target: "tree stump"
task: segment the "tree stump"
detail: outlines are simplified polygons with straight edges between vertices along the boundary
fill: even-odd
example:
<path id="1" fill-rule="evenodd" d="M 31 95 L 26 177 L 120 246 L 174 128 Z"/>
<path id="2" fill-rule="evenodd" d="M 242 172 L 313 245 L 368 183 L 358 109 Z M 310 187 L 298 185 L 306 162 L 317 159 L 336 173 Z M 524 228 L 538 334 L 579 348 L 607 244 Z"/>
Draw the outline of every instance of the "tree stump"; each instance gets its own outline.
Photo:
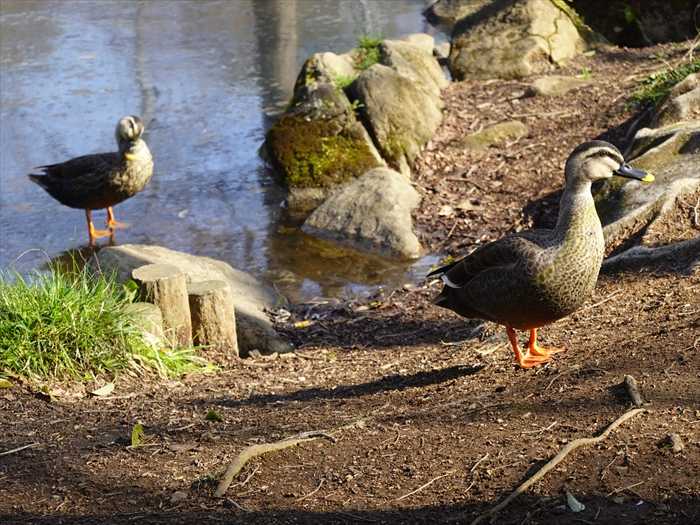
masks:
<path id="1" fill-rule="evenodd" d="M 132 270 L 132 277 L 139 286 L 141 299 L 159 306 L 163 317 L 163 325 L 166 337 L 173 346 L 189 347 L 192 343 L 192 331 L 187 290 L 186 275 L 176 267 L 166 264 L 150 264 Z"/>
<path id="2" fill-rule="evenodd" d="M 226 282 L 217 279 L 189 284 L 188 288 L 189 304 L 195 345 L 204 345 L 216 350 L 223 351 L 238 358 L 239 353 L 238 349 L 233 298 L 230 287 Z"/>

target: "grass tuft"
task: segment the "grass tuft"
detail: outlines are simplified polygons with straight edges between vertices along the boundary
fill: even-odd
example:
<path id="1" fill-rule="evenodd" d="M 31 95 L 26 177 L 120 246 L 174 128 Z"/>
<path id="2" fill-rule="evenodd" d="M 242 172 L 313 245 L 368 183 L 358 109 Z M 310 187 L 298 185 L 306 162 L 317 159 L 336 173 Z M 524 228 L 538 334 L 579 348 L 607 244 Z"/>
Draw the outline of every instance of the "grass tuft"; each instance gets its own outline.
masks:
<path id="1" fill-rule="evenodd" d="M 382 38 L 365 35 L 358 38 L 357 55 L 355 61 L 355 67 L 359 70 L 365 70 L 379 62 L 380 56 L 380 52 L 379 47 L 382 42 Z"/>
<path id="2" fill-rule="evenodd" d="M 128 367 L 155 370 L 159 375 L 174 376 L 206 367 L 206 362 L 189 349 L 173 352 L 155 348 L 147 344 L 131 317 L 123 309 L 132 299 L 134 294 L 111 279 L 100 275 L 92 275 L 88 268 L 70 274 L 54 270 L 47 273 L 35 274 L 27 279 L 16 273 L 0 272 L 0 369 L 25 376 L 46 379 L 70 378 L 87 380 L 104 373 L 112 373 Z"/>
<path id="3" fill-rule="evenodd" d="M 693 57 L 677 66 L 653 73 L 644 79 L 641 84 L 630 97 L 630 103 L 639 107 L 656 104 L 665 98 L 673 87 L 685 78 L 690 74 L 700 71 L 700 57 Z"/>

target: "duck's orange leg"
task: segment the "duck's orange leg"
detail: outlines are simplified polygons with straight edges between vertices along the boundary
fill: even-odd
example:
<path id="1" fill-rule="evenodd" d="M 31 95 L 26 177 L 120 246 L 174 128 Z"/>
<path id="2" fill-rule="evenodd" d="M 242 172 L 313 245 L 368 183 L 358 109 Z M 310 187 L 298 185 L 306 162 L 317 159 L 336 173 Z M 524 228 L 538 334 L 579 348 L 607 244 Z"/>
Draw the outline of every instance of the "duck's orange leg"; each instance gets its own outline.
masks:
<path id="1" fill-rule="evenodd" d="M 120 222 L 115 219 L 114 214 L 112 207 L 107 207 L 107 225 L 110 231 L 114 231 L 116 229 L 120 229 L 129 227 L 129 224 L 127 223 Z"/>
<path id="2" fill-rule="evenodd" d="M 519 347 L 515 330 L 511 326 L 506 326 L 506 330 L 517 362 L 522 368 L 529 368 L 537 366 L 549 360 L 549 357 L 530 354 L 529 350 L 526 354 L 522 353 Z"/>
<path id="3" fill-rule="evenodd" d="M 88 227 L 89 239 L 89 245 L 94 248 L 95 244 L 95 240 L 99 238 L 106 237 L 111 237 L 113 233 L 109 230 L 98 230 L 94 228 L 94 226 L 91 215 L 91 209 L 85 209 Z"/>
<path id="4" fill-rule="evenodd" d="M 528 353 L 534 356 L 544 357 L 548 359 L 552 354 L 562 352 L 566 350 L 565 348 L 558 348 L 554 347 L 548 348 L 543 348 L 538 345 L 537 338 L 537 328 L 531 328 L 530 331 L 530 336 L 528 346 Z"/>

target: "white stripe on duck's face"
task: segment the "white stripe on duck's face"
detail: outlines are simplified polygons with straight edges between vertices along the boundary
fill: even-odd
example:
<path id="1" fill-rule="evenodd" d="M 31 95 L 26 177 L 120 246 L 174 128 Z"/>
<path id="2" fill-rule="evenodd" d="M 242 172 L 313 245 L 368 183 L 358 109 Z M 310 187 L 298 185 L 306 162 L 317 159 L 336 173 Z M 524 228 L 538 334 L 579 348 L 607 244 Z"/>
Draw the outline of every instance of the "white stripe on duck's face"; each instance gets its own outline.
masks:
<path id="1" fill-rule="evenodd" d="M 144 128 L 141 118 L 129 115 L 122 118 L 118 123 L 116 129 L 116 137 L 118 142 L 127 141 L 136 141 L 141 135 Z"/>
<path id="2" fill-rule="evenodd" d="M 624 158 L 617 148 L 610 144 L 602 141 L 591 141 L 591 142 L 583 144 L 576 148 L 567 161 L 565 170 L 567 182 L 573 183 L 587 181 L 591 182 L 597 180 L 611 178 L 614 171 L 618 169 L 624 162 Z"/>

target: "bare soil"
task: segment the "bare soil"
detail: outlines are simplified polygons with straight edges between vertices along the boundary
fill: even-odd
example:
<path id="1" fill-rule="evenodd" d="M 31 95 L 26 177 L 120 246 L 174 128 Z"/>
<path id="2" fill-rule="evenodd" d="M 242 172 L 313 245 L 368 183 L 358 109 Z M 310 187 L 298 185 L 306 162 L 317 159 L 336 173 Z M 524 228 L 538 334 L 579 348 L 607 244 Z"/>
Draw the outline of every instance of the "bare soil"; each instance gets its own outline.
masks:
<path id="1" fill-rule="evenodd" d="M 175 382 L 121 375 L 109 398 L 90 397 L 86 392 L 100 385 L 61 385 L 63 395 L 52 400 L 28 384 L 0 390 L 0 452 L 31 444 L 29 448 L 0 456 L 0 524 L 191 523 L 468 523 L 508 494 L 574 438 L 594 436 L 632 406 L 621 384 L 625 373 L 636 377 L 649 411 L 629 421 L 598 445 L 578 449 L 494 519 L 498 524 L 687 524 L 700 522 L 700 269 L 684 271 L 669 265 L 630 274 L 602 275 L 595 297 L 577 313 L 542 330 L 543 342 L 569 349 L 544 366 L 529 370 L 516 368 L 503 331 L 498 326 L 467 321 L 430 304 L 440 287 L 435 281 L 381 292 L 361 303 L 324 300 L 296 306 L 289 317 L 278 311 L 279 328 L 288 333 L 299 349 L 293 354 L 245 359 L 215 375 L 192 375 Z M 675 45 L 642 50 L 617 50 L 579 59 L 568 72 L 586 71 L 594 84 L 562 99 L 519 98 L 525 84 L 514 82 L 463 82 L 448 87 L 446 121 L 420 161 L 416 182 L 425 198 L 416 218 L 428 246 L 457 255 L 511 230 L 553 223 L 565 156 L 578 143 L 601 135 L 619 143 L 633 114 L 624 107 L 628 91 L 646 74 L 683 51 Z M 319 439 L 251 460 L 221 500 L 213 497 L 216 482 L 242 448 L 313 430 L 331 431 L 352 423 L 354 427 L 334 433 L 336 440 Z M 530 126 L 530 134 L 518 142 L 476 156 L 449 145 L 469 130 L 519 116 Z M 673 237 L 697 237 L 691 201 L 680 206 Z M 130 433 L 137 421 L 145 427 L 146 443 L 130 448 Z M 439 215 L 440 209 L 468 198 L 478 208 Z M 665 442 L 670 433 L 678 433 L 685 447 L 675 454 Z M 566 505 L 567 490 L 586 507 L 575 514 Z M 222 421 L 205 418 L 213 409 Z"/>

